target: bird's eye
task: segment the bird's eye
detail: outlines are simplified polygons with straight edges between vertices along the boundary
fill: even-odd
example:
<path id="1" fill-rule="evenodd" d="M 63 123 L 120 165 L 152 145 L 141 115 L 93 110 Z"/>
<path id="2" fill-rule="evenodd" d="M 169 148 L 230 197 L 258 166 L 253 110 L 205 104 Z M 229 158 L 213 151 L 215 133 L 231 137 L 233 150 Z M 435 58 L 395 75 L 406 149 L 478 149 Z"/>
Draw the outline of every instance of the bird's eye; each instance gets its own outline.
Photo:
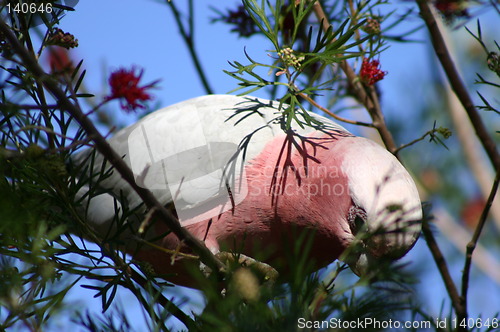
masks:
<path id="1" fill-rule="evenodd" d="M 367 214 L 365 210 L 357 205 L 353 204 L 349 210 L 348 217 L 348 223 L 352 234 L 355 235 L 361 230 L 366 222 L 367 218 Z"/>

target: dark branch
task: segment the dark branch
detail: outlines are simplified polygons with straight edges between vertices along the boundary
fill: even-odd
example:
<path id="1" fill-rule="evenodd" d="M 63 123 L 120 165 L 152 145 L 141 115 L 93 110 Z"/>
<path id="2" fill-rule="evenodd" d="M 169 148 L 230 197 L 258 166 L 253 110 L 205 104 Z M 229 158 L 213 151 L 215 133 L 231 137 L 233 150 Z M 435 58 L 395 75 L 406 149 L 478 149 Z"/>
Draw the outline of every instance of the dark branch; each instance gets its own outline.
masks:
<path id="1" fill-rule="evenodd" d="M 435 262 L 444 282 L 446 288 L 451 300 L 454 309 L 457 315 L 459 323 L 464 318 L 466 318 L 466 313 L 463 298 L 459 295 L 458 291 L 449 271 L 446 261 L 440 249 L 430 228 L 428 220 L 423 220 L 422 231 Z M 458 328 L 461 329 L 460 325 Z"/>
<path id="2" fill-rule="evenodd" d="M 362 126 L 374 128 L 374 124 L 362 122 L 341 117 L 322 106 L 320 105 L 307 95 L 303 93 L 298 93 L 297 95 L 305 100 L 315 107 L 319 109 L 333 118 L 342 122 Z"/>
<path id="3" fill-rule="evenodd" d="M 462 277 L 462 296 L 464 303 L 466 313 L 467 311 L 467 294 L 469 282 L 469 278 L 471 265 L 472 261 L 472 255 L 475 249 L 480 236 L 486 222 L 487 217 L 494 200 L 496 194 L 498 190 L 499 183 L 500 177 L 500 170 L 498 170 L 496 176 L 496 177 L 489 195 L 488 199 L 480 217 L 478 224 L 475 229 L 474 233 L 471 240 L 467 245 L 466 250 L 466 255 Z"/>
<path id="4" fill-rule="evenodd" d="M 420 13 L 429 31 L 433 47 L 438 58 L 444 70 L 452 88 L 458 98 L 466 111 L 477 135 L 481 142 L 495 170 L 500 169 L 500 156 L 497 150 L 495 142 L 490 136 L 463 82 L 456 68 L 448 50 L 446 44 L 437 24 L 435 17 L 429 6 L 428 1 L 422 0 L 416 0 L 420 9 Z"/>

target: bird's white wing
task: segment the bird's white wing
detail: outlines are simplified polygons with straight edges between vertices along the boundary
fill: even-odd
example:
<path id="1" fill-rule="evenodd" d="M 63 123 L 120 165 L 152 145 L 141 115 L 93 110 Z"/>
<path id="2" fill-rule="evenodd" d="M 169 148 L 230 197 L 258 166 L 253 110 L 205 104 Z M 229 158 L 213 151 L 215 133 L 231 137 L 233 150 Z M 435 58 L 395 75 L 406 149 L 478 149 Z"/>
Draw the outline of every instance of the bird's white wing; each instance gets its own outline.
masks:
<path id="1" fill-rule="evenodd" d="M 120 131 L 109 140 L 110 144 L 132 169 L 138 184 L 151 190 L 158 200 L 163 204 L 174 203 L 180 220 L 189 223 L 196 222 L 229 209 L 245 196 L 246 185 L 243 167 L 247 161 L 258 155 L 269 141 L 277 135 L 285 135 L 280 122 L 281 116 L 278 103 L 252 97 L 241 97 L 226 95 L 209 95 L 189 100 L 161 109 L 146 116 L 135 124 Z M 103 181 L 99 185 L 125 195 L 131 208 L 141 204 L 140 199 L 121 178 L 115 171 L 110 177 Z M 316 115 L 311 115 L 331 130 L 347 132 L 344 128 L 329 120 Z M 318 129 L 307 125 L 302 128 L 294 125 L 294 131 L 300 135 L 306 135 Z M 98 156 L 94 166 L 94 172 L 99 172 L 103 156 Z M 77 162 L 83 160 L 90 152 L 84 152 L 76 157 Z"/>

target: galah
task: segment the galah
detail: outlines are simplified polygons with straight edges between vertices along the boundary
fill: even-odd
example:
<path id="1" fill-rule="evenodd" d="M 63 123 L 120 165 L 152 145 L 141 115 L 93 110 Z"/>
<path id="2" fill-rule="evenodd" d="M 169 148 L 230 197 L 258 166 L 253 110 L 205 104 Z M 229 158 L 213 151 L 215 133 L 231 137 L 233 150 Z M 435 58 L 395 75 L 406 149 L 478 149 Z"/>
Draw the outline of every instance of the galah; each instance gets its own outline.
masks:
<path id="1" fill-rule="evenodd" d="M 391 153 L 371 140 L 356 136 L 331 120 L 309 112 L 309 117 L 298 114 L 289 128 L 283 120 L 287 105 L 257 98 L 226 95 L 209 95 L 185 101 L 149 114 L 134 124 L 118 132 L 108 140 L 110 144 L 133 170 L 137 184 L 151 190 L 160 203 L 173 209 L 182 225 L 213 252 L 234 251 L 250 257 L 257 257 L 277 268 L 279 272 L 286 269 L 285 257 L 300 234 L 308 231 L 313 235 L 309 255 L 317 268 L 323 267 L 337 259 L 357 240 L 363 248 L 345 258 L 355 272 L 362 273 L 374 262 L 384 257 L 400 258 L 414 245 L 420 231 L 421 204 L 415 184 L 407 171 Z M 160 246 L 174 252 L 189 252 L 174 234 L 169 233 L 164 223 L 153 223 L 145 237 L 155 244 L 149 245 L 137 240 L 137 228 L 150 224 L 140 198 L 115 171 L 91 186 L 106 191 L 86 202 L 86 221 L 104 238 L 121 228 L 115 224 L 123 211 L 123 203 L 127 204 L 127 211 L 135 211 L 125 221 L 127 231 L 120 235 L 125 250 L 137 260 L 149 262 L 158 274 L 176 274 L 171 279 L 177 284 L 192 285 L 181 266 L 188 259 L 178 254 L 173 261 L 170 254 L 154 246 Z M 82 165 L 91 165 L 93 180 L 111 166 L 103 167 L 103 156 L 85 150 L 74 159 Z M 378 233 L 367 239 L 359 239 L 360 230 Z"/>

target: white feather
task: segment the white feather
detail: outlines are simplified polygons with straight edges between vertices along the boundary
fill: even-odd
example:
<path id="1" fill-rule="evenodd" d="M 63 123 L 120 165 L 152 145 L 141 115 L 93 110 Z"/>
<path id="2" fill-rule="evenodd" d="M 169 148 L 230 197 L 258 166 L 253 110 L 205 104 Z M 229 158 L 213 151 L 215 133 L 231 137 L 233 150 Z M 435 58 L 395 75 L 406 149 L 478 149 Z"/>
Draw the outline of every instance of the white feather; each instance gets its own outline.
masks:
<path id="1" fill-rule="evenodd" d="M 185 101 L 159 110 L 146 116 L 135 124 L 121 130 L 108 140 L 110 144 L 132 169 L 139 184 L 150 189 L 158 200 L 165 205 L 175 200 L 177 212 L 184 208 L 189 210 L 218 196 L 225 188 L 220 179 L 237 181 L 245 178 L 241 165 L 258 155 L 266 144 L 278 135 L 285 135 L 278 120 L 282 114 L 278 108 L 280 103 L 251 97 L 240 97 L 228 95 L 208 95 Z M 98 185 L 107 188 L 112 188 L 115 192 L 124 194 L 131 208 L 138 206 L 142 201 L 116 172 Z M 222 174 L 230 159 L 238 149 L 244 150 L 245 161 L 241 152 L 233 163 L 237 166 L 225 178 Z M 348 132 L 343 127 L 321 116 L 311 113 L 310 115 L 333 130 Z M 301 135 L 306 135 L 317 129 L 306 125 L 302 128 L 295 124 L 294 131 Z M 101 169 L 102 156 L 98 155 L 93 172 L 97 172 Z M 75 161 L 80 162 L 88 156 L 89 150 L 76 156 Z M 244 146 L 240 145 L 250 136 L 251 144 Z M 245 183 L 234 187 L 245 190 Z M 191 218 L 189 222 L 195 222 L 200 220 Z M 200 213 L 200 218 L 207 215 Z"/>

